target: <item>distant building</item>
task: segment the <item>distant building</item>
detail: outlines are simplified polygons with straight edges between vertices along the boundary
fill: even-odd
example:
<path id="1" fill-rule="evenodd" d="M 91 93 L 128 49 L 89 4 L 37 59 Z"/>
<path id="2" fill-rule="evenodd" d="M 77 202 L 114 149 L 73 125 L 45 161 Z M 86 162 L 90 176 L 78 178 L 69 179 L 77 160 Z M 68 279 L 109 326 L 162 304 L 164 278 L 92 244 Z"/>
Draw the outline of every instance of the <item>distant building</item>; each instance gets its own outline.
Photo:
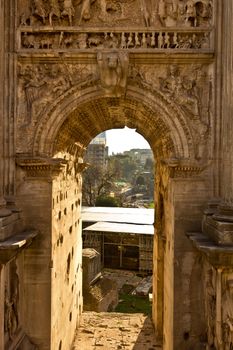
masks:
<path id="1" fill-rule="evenodd" d="M 130 156 L 134 159 L 140 162 L 141 165 L 145 165 L 146 161 L 148 158 L 154 160 L 154 158 L 153 153 L 151 149 L 132 149 L 128 151 L 123 152 L 125 153 L 123 154 L 128 155 Z"/>
<path id="2" fill-rule="evenodd" d="M 107 133 L 103 132 L 102 133 L 96 136 L 91 142 L 87 148 L 87 150 L 85 156 L 85 160 L 86 162 L 94 165 L 98 165 L 103 168 L 105 168 L 107 164 L 108 152 L 108 146 L 106 146 L 106 134 Z"/>

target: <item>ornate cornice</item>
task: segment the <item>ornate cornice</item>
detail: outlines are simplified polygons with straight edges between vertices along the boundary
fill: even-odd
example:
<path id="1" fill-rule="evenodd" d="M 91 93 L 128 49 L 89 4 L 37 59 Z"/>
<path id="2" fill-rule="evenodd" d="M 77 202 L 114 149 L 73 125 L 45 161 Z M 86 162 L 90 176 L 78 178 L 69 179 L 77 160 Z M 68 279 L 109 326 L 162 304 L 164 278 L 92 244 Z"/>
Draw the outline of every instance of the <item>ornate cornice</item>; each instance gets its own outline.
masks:
<path id="1" fill-rule="evenodd" d="M 58 176 L 62 170 L 63 170 L 67 163 L 68 162 L 63 159 L 57 158 L 46 158 L 36 157 L 30 158 L 28 157 L 24 158 L 18 157 L 16 160 L 16 164 L 22 168 L 26 173 L 28 178 L 29 177 L 46 177 L 44 178 Z"/>
<path id="2" fill-rule="evenodd" d="M 197 161 L 188 159 L 179 159 L 172 158 L 168 159 L 164 159 L 162 160 L 162 164 L 166 166 L 169 170 L 169 176 L 172 178 L 186 178 L 200 175 L 208 165 L 209 164 L 199 164 Z"/>

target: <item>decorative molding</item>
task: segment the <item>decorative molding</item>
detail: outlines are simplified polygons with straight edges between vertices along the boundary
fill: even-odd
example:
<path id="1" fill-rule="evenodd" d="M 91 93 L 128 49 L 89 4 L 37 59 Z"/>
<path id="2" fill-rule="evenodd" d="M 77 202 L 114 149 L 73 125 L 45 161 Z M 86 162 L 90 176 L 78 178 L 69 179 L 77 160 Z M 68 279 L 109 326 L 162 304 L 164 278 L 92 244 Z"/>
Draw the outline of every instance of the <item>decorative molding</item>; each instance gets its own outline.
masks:
<path id="1" fill-rule="evenodd" d="M 210 164 L 204 164 L 206 165 L 198 164 L 200 163 L 195 160 L 185 159 L 178 159 L 173 158 L 169 159 L 162 159 L 162 164 L 164 164 L 169 170 L 169 176 L 172 178 L 186 178 L 200 175 L 209 165 Z"/>
<path id="2" fill-rule="evenodd" d="M 36 177 L 43 178 L 48 178 L 57 176 L 63 171 L 67 164 L 67 161 L 63 159 L 55 158 L 39 158 L 41 157 L 25 158 L 21 157 L 16 159 L 16 164 L 22 168 L 26 173 L 28 178 L 29 177 L 36 178 Z"/>

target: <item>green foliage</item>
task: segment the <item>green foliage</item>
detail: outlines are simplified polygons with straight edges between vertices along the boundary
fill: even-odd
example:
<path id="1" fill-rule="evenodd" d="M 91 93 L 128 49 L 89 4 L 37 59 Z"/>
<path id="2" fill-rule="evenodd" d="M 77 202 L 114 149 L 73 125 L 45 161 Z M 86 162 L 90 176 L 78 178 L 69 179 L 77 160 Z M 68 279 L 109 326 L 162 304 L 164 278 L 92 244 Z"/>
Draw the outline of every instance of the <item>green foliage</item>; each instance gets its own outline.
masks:
<path id="1" fill-rule="evenodd" d="M 117 199 L 113 197 L 105 195 L 100 195 L 102 196 L 97 197 L 95 205 L 97 207 L 119 207 L 119 204 Z"/>
<path id="2" fill-rule="evenodd" d="M 149 301 L 148 296 L 147 298 L 134 295 L 126 294 L 120 294 L 119 297 L 120 302 L 119 303 L 115 309 L 114 312 L 127 313 L 143 313 L 150 316 L 152 311 L 151 303 Z"/>

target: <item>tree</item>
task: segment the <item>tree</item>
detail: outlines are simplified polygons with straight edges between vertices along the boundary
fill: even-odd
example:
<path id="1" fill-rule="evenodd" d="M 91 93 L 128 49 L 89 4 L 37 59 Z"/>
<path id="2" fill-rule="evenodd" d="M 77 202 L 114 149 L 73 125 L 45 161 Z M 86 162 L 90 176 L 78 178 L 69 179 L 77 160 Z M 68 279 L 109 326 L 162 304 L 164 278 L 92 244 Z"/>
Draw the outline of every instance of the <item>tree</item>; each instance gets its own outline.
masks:
<path id="1" fill-rule="evenodd" d="M 93 165 L 92 165 L 84 172 L 83 179 L 83 204 L 87 205 L 88 206 L 95 206 L 97 198 L 102 195 L 107 194 L 110 192 L 114 185 L 113 183 L 115 178 L 115 174 L 107 170 L 103 170 L 103 168 L 99 166 Z"/>

